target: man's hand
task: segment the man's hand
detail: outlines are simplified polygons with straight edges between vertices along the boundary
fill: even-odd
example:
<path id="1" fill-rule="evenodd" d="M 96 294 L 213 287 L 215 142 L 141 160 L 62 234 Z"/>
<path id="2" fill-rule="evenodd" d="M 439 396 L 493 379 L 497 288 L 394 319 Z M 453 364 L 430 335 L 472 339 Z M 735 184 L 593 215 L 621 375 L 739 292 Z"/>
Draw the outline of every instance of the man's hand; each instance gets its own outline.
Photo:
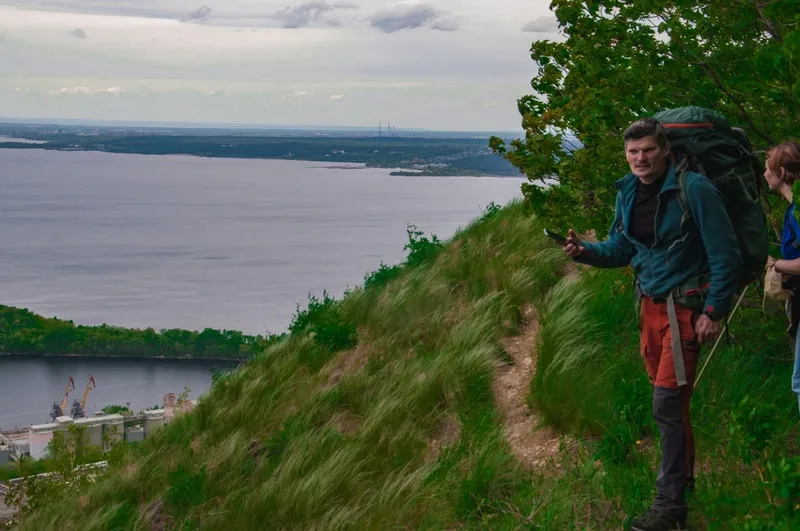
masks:
<path id="1" fill-rule="evenodd" d="M 721 329 L 720 323 L 712 320 L 706 315 L 701 315 L 696 322 L 695 330 L 698 342 L 701 344 L 716 340 L 719 336 Z"/>
<path id="2" fill-rule="evenodd" d="M 767 261 L 765 268 L 767 270 L 768 270 L 773 267 L 775 267 L 777 261 L 774 257 L 770 256 L 768 256 Z"/>
<path id="3" fill-rule="evenodd" d="M 571 257 L 571 258 L 575 258 L 579 256 L 583 253 L 585 249 L 577 235 L 573 229 L 569 229 L 568 234 L 567 243 L 563 248 L 567 255 Z"/>

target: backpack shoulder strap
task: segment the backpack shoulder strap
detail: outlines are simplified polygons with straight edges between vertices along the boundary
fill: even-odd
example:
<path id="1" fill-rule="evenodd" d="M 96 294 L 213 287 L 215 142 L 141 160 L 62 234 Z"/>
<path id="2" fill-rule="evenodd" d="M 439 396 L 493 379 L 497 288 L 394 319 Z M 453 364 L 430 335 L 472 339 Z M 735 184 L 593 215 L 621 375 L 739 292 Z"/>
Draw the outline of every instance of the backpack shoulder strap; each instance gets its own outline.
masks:
<path id="1" fill-rule="evenodd" d="M 693 219 L 692 216 L 691 207 L 688 200 L 688 196 L 686 190 L 686 170 L 682 167 L 676 168 L 677 174 L 677 179 L 679 191 L 678 196 L 678 200 L 683 212 L 680 224 L 682 230 L 684 225 Z"/>

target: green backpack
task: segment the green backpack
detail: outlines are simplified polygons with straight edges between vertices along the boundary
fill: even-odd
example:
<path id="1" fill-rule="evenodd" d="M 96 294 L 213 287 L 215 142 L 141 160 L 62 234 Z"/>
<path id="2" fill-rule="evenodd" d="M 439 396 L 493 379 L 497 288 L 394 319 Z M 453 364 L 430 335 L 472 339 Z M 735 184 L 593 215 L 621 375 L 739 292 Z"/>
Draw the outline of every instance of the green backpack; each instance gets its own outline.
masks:
<path id="1" fill-rule="evenodd" d="M 723 116 L 711 110 L 694 106 L 661 111 L 653 116 L 665 127 L 676 167 L 684 216 L 681 223 L 690 221 L 691 215 L 684 185 L 684 171 L 693 171 L 707 176 L 721 194 L 739 242 L 743 265 L 739 284 L 741 289 L 762 276 L 768 255 L 768 238 L 767 221 L 763 202 L 764 186 L 764 166 L 753 153 L 751 145 L 742 129 L 732 128 Z"/>

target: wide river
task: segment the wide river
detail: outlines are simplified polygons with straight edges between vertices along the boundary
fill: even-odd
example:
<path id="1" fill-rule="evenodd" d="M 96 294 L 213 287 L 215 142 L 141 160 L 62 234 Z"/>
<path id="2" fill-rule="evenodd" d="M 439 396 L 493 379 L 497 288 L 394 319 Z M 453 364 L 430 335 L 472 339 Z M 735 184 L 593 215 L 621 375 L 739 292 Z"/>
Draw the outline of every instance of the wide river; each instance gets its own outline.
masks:
<path id="1" fill-rule="evenodd" d="M 477 217 L 489 202 L 503 204 L 521 195 L 519 178 L 392 177 L 387 170 L 359 168 L 333 169 L 324 163 L 267 160 L 211 159 L 182 156 L 111 155 L 106 153 L 0 149 L 0 303 L 84 324 L 110 324 L 129 327 L 238 329 L 251 334 L 285 331 L 299 302 L 303 307 L 309 293 L 341 295 L 345 289 L 361 283 L 366 272 L 404 259 L 408 223 L 445 239 Z M 0 357 L 0 429 L 46 421 L 53 401 L 60 401 L 69 375 L 74 377 L 80 395 L 91 373 L 98 387 L 90 393 L 87 409 L 129 402 L 135 410 L 161 402 L 163 393 L 179 392 L 189 384 L 193 399 L 209 387 L 212 363 L 189 361 Z"/>

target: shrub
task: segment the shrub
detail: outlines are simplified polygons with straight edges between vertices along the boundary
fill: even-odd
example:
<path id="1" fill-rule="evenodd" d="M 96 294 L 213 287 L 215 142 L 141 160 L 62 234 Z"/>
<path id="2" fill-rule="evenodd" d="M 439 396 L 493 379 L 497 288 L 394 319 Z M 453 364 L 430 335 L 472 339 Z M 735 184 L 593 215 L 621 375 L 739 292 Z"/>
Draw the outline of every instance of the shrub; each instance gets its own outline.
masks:
<path id="1" fill-rule="evenodd" d="M 424 232 L 420 231 L 415 225 L 408 224 L 407 231 L 409 241 L 403 248 L 409 252 L 404 263 L 409 266 L 415 266 L 423 263 L 433 258 L 442 247 L 442 243 L 436 235 L 432 235 L 430 239 L 424 236 Z"/>
<path id="2" fill-rule="evenodd" d="M 388 266 L 381 262 L 380 267 L 376 270 L 365 276 L 364 281 L 364 290 L 383 287 L 392 280 L 398 277 L 401 272 L 401 265 Z"/>
<path id="3" fill-rule="evenodd" d="M 299 304 L 289 327 L 291 335 L 313 334 L 314 342 L 334 352 L 350 348 L 356 344 L 357 340 L 355 327 L 353 323 L 346 320 L 341 313 L 341 301 L 333 298 L 324 290 L 322 300 L 310 294 L 308 304 L 305 310 L 301 310 Z"/>

